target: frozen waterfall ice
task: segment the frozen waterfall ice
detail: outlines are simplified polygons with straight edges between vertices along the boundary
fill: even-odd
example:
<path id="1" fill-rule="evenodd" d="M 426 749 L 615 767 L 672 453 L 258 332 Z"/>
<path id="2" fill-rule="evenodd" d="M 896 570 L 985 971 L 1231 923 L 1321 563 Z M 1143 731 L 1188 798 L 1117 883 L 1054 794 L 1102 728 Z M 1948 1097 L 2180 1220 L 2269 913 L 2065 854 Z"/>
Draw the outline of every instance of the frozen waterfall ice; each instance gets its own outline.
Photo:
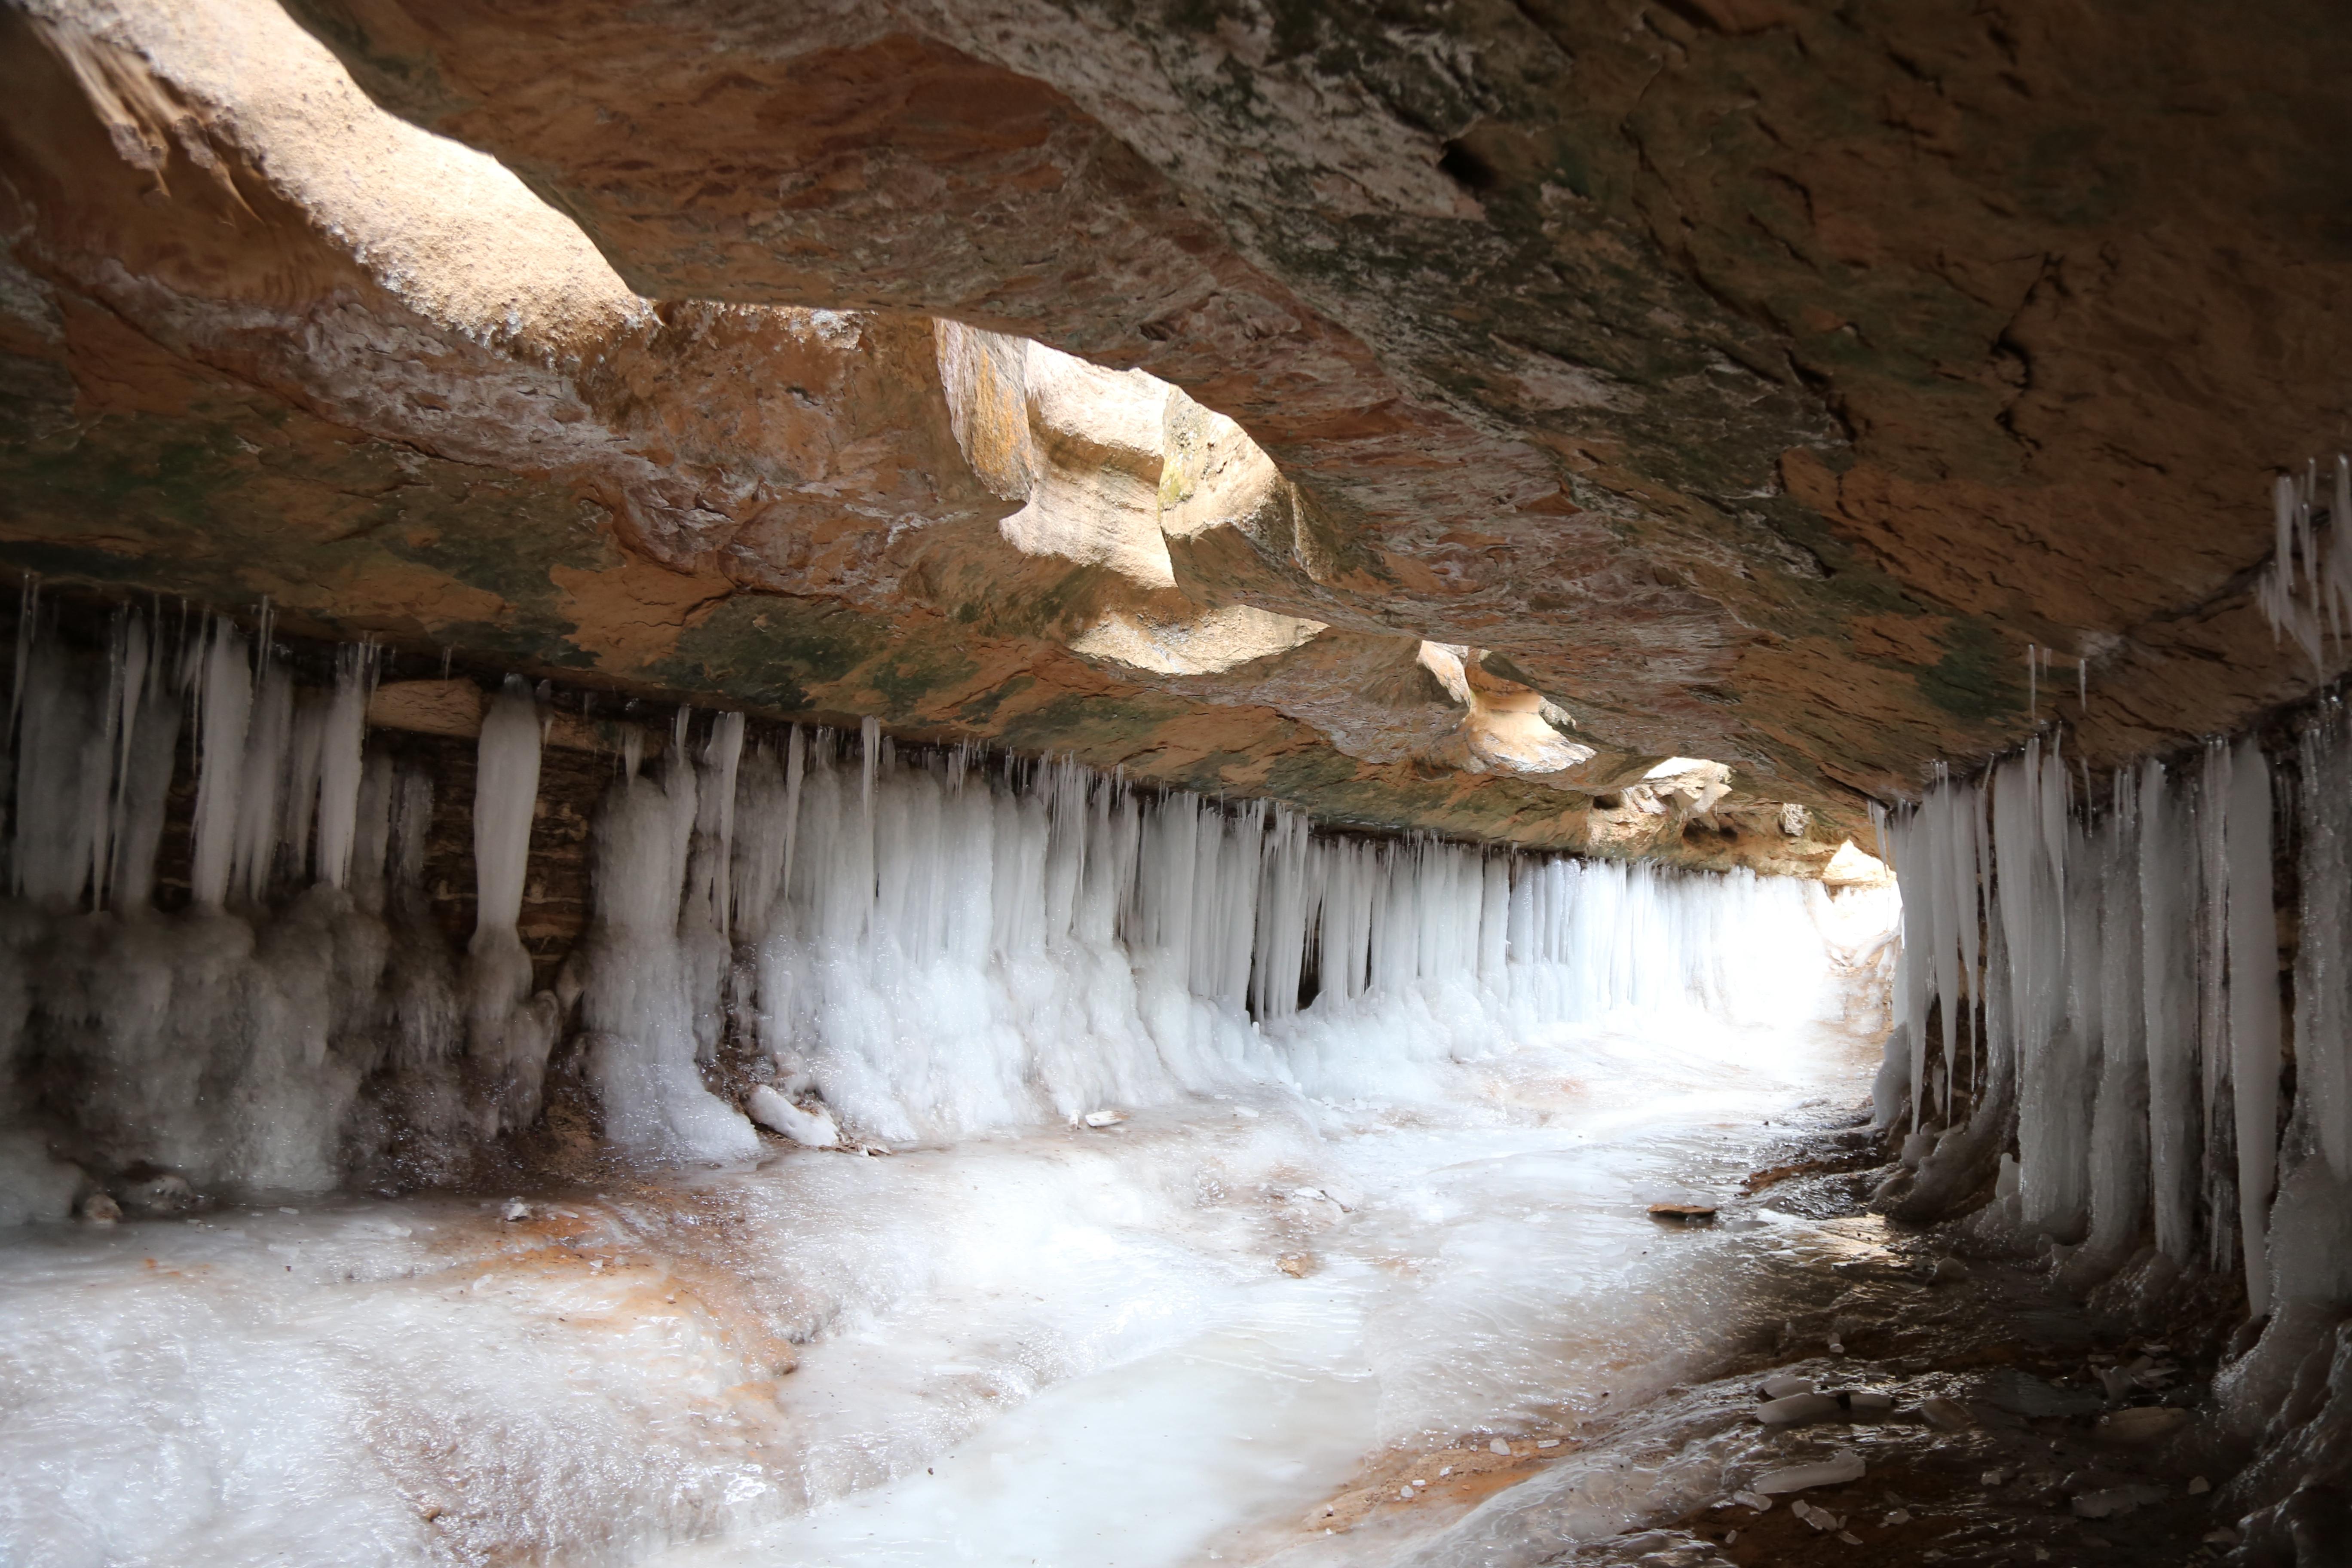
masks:
<path id="1" fill-rule="evenodd" d="M 576 1048 L 610 1144 L 649 1158 L 746 1159 L 760 1149 L 749 1096 L 763 1089 L 766 1116 L 883 1144 L 948 1140 L 1272 1084 L 1329 1099 L 1424 1093 L 1435 1072 L 1530 1027 L 1639 1007 L 1751 1021 L 1817 1016 L 1835 1005 L 1839 970 L 1819 885 L 1321 833 L 1283 807 L 1139 790 L 1076 764 L 899 750 L 870 723 L 856 734 L 685 713 L 655 763 L 622 760 L 593 829 L 590 926 L 559 974 L 539 975 L 517 930 L 530 870 L 544 714 L 517 680 L 485 703 L 472 771 L 473 934 L 458 966 L 438 945 L 419 878 L 433 781 L 366 741 L 373 655 L 356 648 L 299 668 L 261 632 L 194 617 L 178 633 L 125 609 L 102 650 L 33 637 L 21 695 L 0 1037 L 66 1076 L 87 1159 L 101 1171 L 152 1163 L 210 1191 L 322 1190 L 394 1160 L 420 1179 L 539 1116 L 551 1056 Z M 187 910 L 164 913 L 152 891 L 184 706 L 194 721 Z"/>

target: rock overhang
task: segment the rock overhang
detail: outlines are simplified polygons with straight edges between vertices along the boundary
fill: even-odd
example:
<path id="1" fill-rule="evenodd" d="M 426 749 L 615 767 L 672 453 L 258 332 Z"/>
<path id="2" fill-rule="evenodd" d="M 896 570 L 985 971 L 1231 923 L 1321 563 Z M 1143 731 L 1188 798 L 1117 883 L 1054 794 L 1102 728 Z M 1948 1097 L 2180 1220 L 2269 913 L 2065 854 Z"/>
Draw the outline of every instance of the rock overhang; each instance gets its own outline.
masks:
<path id="1" fill-rule="evenodd" d="M 2116 445 L 2114 398 L 2063 416 L 2037 384 L 2114 359 L 2131 287 L 2091 305 L 1955 250 L 1938 262 L 1969 306 L 1930 298 L 1863 154 L 1932 142 L 1916 91 L 1876 118 L 1838 120 L 1906 44 L 1958 148 L 1925 186 L 2082 182 L 2063 159 L 2001 164 L 2023 130 L 1991 124 L 1986 59 L 2005 50 L 2030 86 L 2096 14 L 2002 41 L 1938 16 L 1646 14 L 1634 44 L 1544 12 L 1417 18 L 1342 49 L 1328 16 L 1139 14 L 1115 29 L 1051 6 L 1013 7 L 991 31 L 956 7 L 743 19 L 682 4 L 660 19 L 591 6 L 558 39 L 535 16 L 434 0 L 305 5 L 306 37 L 273 8 L 34 7 L 18 100 L 57 110 L 7 130 L 25 311 L 8 328 L 25 365 L 10 546 L 17 564 L 236 603 L 265 594 L 322 627 L 446 643 L 600 682 L 1080 754 L 1197 787 L 1280 793 L 1320 815 L 1573 847 L 1668 754 L 1726 758 L 1737 809 L 1804 803 L 1832 826 L 1914 780 L 1927 757 L 1991 749 L 2025 726 L 2023 645 L 2074 645 L 2093 662 L 2082 744 L 2120 750 L 2273 697 L 2286 677 L 2242 650 L 2253 626 L 2228 530 L 2179 526 L 2183 506 L 2224 507 L 2268 393 L 2153 478 Z M 443 146 L 456 216 L 412 226 L 363 158 L 322 156 L 321 137 Z M 317 79 L 257 114 L 205 26 L 268 37 Z M 2127 189 L 2099 211 L 2053 200 L 1994 225 L 1993 250 L 2036 225 L 2066 263 L 2137 211 Z M 499 195 L 567 227 L 560 288 L 472 235 L 499 215 Z M 1160 442 L 1088 436 L 1070 391 L 1111 382 L 1161 413 Z M 1768 120 L 1820 157 L 1798 229 L 1755 199 L 1799 200 L 1755 130 Z M 1021 366 L 974 440 L 970 366 Z M 2147 260 L 2210 279 L 2213 247 L 2174 234 Z M 2126 563 L 2105 544 L 2126 513 L 2161 535 Z M 2135 47 L 2139 68 L 2190 36 L 2165 13 Z M 2206 353 L 2194 367 L 2211 384 L 2248 385 L 2244 355 Z M 2301 256 L 2315 298 L 2270 315 L 2309 318 L 2339 280 Z M 2077 117 L 2118 75 L 2095 71 L 2058 110 Z M 1920 363 L 1971 341 L 1988 369 Z M 383 105 L 500 160 L 427 138 L 357 93 Z M 1422 656 L 1433 647 L 1464 670 L 1458 698 Z M 2278 130 L 2268 109 L 2224 138 L 2242 145 Z M 1664 110 L 1709 107 L 1712 142 Z M 2192 191 L 2201 212 L 2231 200 L 2216 176 Z M 1791 77 L 1792 47 L 1839 67 Z"/>

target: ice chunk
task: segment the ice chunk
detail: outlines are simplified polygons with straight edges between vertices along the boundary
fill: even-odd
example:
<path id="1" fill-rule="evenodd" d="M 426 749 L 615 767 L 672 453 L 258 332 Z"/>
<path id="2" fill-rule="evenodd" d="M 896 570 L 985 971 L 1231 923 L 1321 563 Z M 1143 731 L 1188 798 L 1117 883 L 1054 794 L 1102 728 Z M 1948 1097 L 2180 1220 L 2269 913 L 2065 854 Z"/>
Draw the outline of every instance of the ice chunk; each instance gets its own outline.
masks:
<path id="1" fill-rule="evenodd" d="M 1839 1449 L 1828 1459 L 1772 1469 L 1755 1479 L 1749 1489 L 1769 1496 L 1798 1492 L 1813 1488 L 1843 1484 L 1862 1479 L 1866 1468 L 1859 1454 L 1850 1449 Z"/>
<path id="2" fill-rule="evenodd" d="M 1841 1402 L 1832 1395 L 1818 1393 L 1803 1393 L 1771 1400 L 1759 1406 L 1755 1413 L 1759 1421 L 1769 1426 L 1790 1426 L 1834 1417 L 1843 1413 Z"/>

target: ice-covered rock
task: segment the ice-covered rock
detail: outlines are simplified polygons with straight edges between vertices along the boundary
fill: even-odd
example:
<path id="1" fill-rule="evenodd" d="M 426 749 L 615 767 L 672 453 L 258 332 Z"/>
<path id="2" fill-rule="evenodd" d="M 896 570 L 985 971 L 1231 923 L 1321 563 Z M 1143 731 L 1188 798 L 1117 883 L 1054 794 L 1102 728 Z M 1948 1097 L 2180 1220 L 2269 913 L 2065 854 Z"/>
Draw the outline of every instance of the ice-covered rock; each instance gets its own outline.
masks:
<path id="1" fill-rule="evenodd" d="M 807 1148 L 834 1148 L 841 1143 L 839 1130 L 831 1112 L 820 1105 L 812 1110 L 803 1110 L 769 1085 L 761 1085 L 753 1089 L 747 1103 L 752 1119 L 761 1125 Z"/>

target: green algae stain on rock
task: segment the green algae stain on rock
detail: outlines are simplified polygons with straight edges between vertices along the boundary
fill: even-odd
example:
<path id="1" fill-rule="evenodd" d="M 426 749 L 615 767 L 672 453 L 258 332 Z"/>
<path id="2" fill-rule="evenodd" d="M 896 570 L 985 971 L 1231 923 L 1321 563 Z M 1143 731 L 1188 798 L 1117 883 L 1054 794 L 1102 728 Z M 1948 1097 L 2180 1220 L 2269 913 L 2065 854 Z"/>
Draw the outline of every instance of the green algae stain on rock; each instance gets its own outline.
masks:
<path id="1" fill-rule="evenodd" d="M 1942 637 L 1943 658 L 1918 675 L 1918 690 L 1938 708 L 1956 718 L 1973 723 L 2012 718 L 2025 711 L 2028 698 L 2006 646 L 1990 625 L 1979 617 L 1954 620 Z"/>

